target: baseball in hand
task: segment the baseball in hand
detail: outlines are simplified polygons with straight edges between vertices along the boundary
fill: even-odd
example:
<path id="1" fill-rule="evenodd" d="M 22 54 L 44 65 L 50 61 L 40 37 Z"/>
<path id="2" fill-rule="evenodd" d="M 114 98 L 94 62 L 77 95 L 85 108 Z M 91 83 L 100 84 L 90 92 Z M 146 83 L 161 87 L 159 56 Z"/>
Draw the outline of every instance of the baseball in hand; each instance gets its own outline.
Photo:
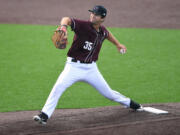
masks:
<path id="1" fill-rule="evenodd" d="M 123 54 L 127 53 L 126 52 L 126 50 L 124 49 L 120 49 L 120 53 Z"/>

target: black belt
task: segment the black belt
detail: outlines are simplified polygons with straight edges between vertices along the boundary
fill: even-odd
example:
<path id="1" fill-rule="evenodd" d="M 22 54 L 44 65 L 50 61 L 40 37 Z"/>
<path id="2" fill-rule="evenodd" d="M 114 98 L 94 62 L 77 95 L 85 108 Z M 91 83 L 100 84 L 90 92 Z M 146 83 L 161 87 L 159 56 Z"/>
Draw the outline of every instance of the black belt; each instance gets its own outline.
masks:
<path id="1" fill-rule="evenodd" d="M 72 58 L 71 61 L 74 62 L 78 62 L 79 61 L 81 63 L 87 64 L 91 64 L 93 62 L 87 62 L 78 60 L 74 58 Z"/>

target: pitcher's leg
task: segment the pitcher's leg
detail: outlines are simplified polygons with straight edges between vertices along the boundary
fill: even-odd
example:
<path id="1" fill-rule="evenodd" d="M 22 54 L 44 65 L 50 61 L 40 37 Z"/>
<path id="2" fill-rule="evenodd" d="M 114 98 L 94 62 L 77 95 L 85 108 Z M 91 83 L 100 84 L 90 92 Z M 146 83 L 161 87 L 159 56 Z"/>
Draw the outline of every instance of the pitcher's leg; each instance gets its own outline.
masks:
<path id="1" fill-rule="evenodd" d="M 111 89 L 107 83 L 104 79 L 100 72 L 99 72 L 97 68 L 94 69 L 96 70 L 91 71 L 93 72 L 89 74 L 87 80 L 86 78 L 86 82 L 87 82 L 99 91 L 101 95 L 102 94 L 105 97 L 109 99 L 119 103 L 128 107 L 130 106 L 130 98 L 126 97 L 118 92 Z"/>
<path id="2" fill-rule="evenodd" d="M 45 104 L 42 110 L 42 112 L 48 115 L 48 118 L 50 118 L 55 109 L 60 97 L 67 88 L 77 81 L 78 77 L 73 75 L 75 75 L 73 71 L 74 71 L 72 66 L 71 66 L 67 64 L 66 65 L 66 66 L 63 71 L 60 75 L 55 84 Z"/>
<path id="3" fill-rule="evenodd" d="M 42 110 L 42 112 L 43 112 L 48 115 L 48 118 L 50 118 L 55 109 L 60 97 L 67 88 L 68 87 L 69 87 L 68 85 L 64 85 L 64 84 L 60 82 L 59 84 L 58 80 L 51 91 L 50 95 L 49 95 L 47 100 Z"/>

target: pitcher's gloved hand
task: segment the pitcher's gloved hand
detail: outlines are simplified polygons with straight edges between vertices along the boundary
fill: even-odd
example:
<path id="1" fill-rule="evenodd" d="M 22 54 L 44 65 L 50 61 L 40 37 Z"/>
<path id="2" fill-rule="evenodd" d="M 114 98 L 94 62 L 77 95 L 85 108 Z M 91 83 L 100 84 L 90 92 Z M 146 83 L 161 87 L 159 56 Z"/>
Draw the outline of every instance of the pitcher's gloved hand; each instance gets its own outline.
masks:
<path id="1" fill-rule="evenodd" d="M 67 41 L 67 26 L 65 25 L 61 25 L 63 26 L 59 26 L 54 33 L 52 37 L 52 41 L 56 48 L 61 49 L 65 49 L 68 42 Z"/>

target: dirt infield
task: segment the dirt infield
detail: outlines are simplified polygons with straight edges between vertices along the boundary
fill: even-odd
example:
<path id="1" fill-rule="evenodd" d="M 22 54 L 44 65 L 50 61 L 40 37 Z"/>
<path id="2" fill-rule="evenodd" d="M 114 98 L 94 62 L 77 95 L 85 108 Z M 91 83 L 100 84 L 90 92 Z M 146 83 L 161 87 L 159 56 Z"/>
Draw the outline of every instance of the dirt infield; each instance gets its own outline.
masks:
<path id="1" fill-rule="evenodd" d="M 16 112 L 0 113 L 0 135 L 77 135 L 148 135 L 180 135 L 180 103 L 168 104 L 147 104 L 143 106 L 150 106 L 169 111 L 169 114 L 163 115 L 157 115 L 145 112 L 134 112 L 130 109 L 126 109 L 121 106 L 81 109 L 66 109 L 56 110 L 46 126 L 39 125 L 32 120 L 33 115 L 37 114 L 39 111 L 28 111 Z M 180 0 L 173 0 L 173 2 L 169 0 L 96 0 L 43 0 L 0 0 L 0 23 L 33 24 L 44 24 L 57 25 L 63 16 L 68 16 L 87 20 L 89 15 L 87 10 L 97 4 L 101 4 L 108 8 L 108 15 L 105 24 L 107 26 L 121 27 L 154 28 L 169 28 L 180 29 Z"/>
<path id="2" fill-rule="evenodd" d="M 45 126 L 40 125 L 32 120 L 32 116 L 38 113 L 37 111 L 12 112 L 4 113 L 0 113 L 0 131 L 1 135 L 7 135 L 11 134 L 16 135 L 115 135 L 119 134 L 126 135 L 180 135 L 180 102 L 175 104 L 159 104 L 153 105 L 147 104 L 143 106 L 150 106 L 169 111 L 169 114 L 160 115 L 143 112 L 133 112 L 132 110 L 121 107 L 123 106 L 105 107 L 100 108 L 80 109 L 66 109 L 56 110 L 51 119 L 49 119 L 48 124 Z"/>

